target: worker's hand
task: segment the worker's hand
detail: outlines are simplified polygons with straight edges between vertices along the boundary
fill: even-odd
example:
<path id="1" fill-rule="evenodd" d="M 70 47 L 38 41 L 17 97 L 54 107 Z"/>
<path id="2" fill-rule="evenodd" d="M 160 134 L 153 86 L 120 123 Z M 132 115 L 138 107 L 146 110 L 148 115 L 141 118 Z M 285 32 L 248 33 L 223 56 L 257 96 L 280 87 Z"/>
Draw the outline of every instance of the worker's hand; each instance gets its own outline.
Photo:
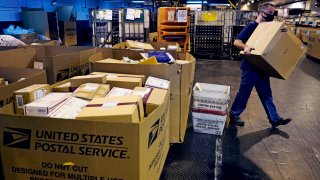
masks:
<path id="1" fill-rule="evenodd" d="M 244 54 L 246 55 L 250 55 L 251 54 L 251 50 L 253 50 L 255 49 L 251 47 L 246 45 L 244 49 Z"/>

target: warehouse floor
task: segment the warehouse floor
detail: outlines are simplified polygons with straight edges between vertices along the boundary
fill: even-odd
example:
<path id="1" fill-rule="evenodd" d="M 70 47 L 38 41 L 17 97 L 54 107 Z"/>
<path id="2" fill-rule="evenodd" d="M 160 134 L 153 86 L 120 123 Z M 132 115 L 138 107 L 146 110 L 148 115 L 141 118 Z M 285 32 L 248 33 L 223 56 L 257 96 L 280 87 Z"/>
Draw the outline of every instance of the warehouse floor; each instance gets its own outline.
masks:
<path id="1" fill-rule="evenodd" d="M 192 120 L 190 116 L 185 141 L 183 144 L 178 144 L 172 145 L 161 178 L 162 180 L 181 179 L 185 180 L 228 179 L 320 179 L 320 112 L 317 107 L 320 107 L 320 64 L 305 58 L 295 70 L 289 79 L 285 81 L 276 79 L 271 80 L 273 92 L 274 100 L 280 114 L 284 117 L 291 117 L 293 122 L 276 130 L 272 130 L 256 92 L 252 92 L 247 108 L 242 117 L 247 124 L 243 127 L 237 127 L 231 126 L 225 130 L 224 135 L 220 137 L 211 135 L 194 133 L 192 127 Z M 240 62 L 230 61 L 218 61 L 198 60 L 196 68 L 195 81 L 230 85 L 232 89 L 232 98 L 234 98 L 238 88 L 240 79 Z"/>

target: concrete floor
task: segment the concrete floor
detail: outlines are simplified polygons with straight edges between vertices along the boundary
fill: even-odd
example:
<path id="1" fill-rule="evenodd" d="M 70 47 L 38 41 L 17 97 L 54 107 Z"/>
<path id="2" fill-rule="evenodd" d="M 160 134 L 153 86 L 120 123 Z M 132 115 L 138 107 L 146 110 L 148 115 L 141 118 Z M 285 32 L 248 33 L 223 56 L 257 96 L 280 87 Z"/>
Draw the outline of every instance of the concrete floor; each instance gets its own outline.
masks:
<path id="1" fill-rule="evenodd" d="M 320 64 L 308 59 L 302 60 L 288 80 L 280 80 L 272 78 L 271 82 L 273 93 L 275 103 L 281 116 L 286 117 L 291 117 L 293 122 L 276 130 L 271 130 L 269 122 L 255 90 L 252 93 L 247 108 L 242 116 L 246 123 L 245 127 L 239 127 L 231 126 L 225 129 L 224 135 L 220 137 L 204 134 L 194 133 L 192 129 L 192 120 L 189 116 L 189 122 L 185 142 L 182 144 L 176 144 L 171 147 L 161 179 L 199 179 L 203 180 L 208 179 L 306 179 L 320 179 L 320 112 L 317 107 L 320 107 Z M 230 85 L 232 89 L 231 93 L 232 99 L 234 98 L 239 86 L 240 78 L 240 62 L 232 61 L 220 61 L 198 60 L 196 68 L 195 81 L 200 82 L 212 83 Z M 222 145 L 222 155 L 221 164 L 216 164 L 220 157 L 216 157 L 217 145 L 217 139 L 221 139 Z"/>

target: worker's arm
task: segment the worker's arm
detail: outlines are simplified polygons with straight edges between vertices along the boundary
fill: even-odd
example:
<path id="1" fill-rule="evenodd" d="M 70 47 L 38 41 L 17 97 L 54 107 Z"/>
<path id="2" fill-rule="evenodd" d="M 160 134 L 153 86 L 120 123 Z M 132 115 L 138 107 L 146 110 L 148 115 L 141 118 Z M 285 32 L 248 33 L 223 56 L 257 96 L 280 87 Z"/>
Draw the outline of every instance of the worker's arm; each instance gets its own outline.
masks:
<path id="1" fill-rule="evenodd" d="M 238 39 L 237 38 L 234 42 L 234 46 L 238 47 L 239 48 L 244 51 L 244 52 L 246 55 L 250 55 L 252 49 L 253 50 L 255 49 L 243 43 L 242 40 Z"/>

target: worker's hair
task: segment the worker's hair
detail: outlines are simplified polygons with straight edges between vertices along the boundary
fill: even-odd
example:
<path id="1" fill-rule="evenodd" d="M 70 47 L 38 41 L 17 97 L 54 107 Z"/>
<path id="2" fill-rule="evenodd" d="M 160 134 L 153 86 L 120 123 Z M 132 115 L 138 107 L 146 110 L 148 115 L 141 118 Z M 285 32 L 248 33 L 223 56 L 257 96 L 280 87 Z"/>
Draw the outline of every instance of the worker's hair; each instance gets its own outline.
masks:
<path id="1" fill-rule="evenodd" d="M 260 13 L 267 9 L 269 6 L 275 7 L 276 6 L 272 3 L 269 2 L 265 3 L 264 3 L 259 6 L 258 13 Z"/>

